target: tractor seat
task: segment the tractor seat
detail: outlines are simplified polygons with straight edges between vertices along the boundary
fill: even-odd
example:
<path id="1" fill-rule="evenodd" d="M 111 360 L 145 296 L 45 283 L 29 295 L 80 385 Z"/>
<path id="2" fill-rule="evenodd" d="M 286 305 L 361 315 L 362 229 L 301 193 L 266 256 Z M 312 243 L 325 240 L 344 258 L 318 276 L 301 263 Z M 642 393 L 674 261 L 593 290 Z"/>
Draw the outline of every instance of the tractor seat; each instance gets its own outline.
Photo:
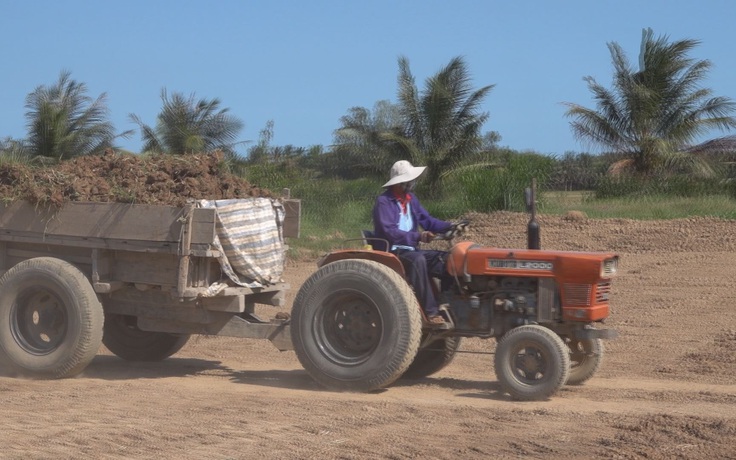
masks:
<path id="1" fill-rule="evenodd" d="M 388 246 L 388 242 L 384 239 L 376 237 L 374 232 L 370 230 L 362 230 L 361 232 L 363 239 L 363 244 L 371 246 L 373 250 L 388 252 Z"/>

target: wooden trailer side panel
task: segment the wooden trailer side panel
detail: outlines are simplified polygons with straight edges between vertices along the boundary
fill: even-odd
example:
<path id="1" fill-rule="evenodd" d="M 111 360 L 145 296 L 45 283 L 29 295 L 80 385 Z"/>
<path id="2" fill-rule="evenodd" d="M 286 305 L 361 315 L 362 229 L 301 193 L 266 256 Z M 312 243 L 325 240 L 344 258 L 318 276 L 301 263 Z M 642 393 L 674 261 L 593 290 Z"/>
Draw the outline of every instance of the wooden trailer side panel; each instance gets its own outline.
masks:
<path id="1" fill-rule="evenodd" d="M 125 283 L 173 288 L 179 297 L 195 297 L 204 289 L 224 277 L 217 259 L 219 252 L 213 248 L 216 235 L 216 210 L 211 208 L 196 208 L 193 204 L 182 207 L 120 203 L 68 202 L 62 208 L 34 206 L 26 201 L 0 204 L 0 273 L 23 260 L 44 256 L 60 258 L 76 265 L 89 277 L 98 292 L 111 292 Z M 292 221 L 299 220 L 298 200 L 292 200 L 287 215 Z M 287 230 L 288 235 L 298 231 L 297 225 Z"/>
<path id="2" fill-rule="evenodd" d="M 161 242 L 179 242 L 186 208 L 157 205 L 138 205 L 119 203 L 70 202 L 60 208 L 34 207 L 26 202 L 14 202 L 0 206 L 0 228 L 4 232 L 12 231 L 51 236 L 66 236 L 95 239 L 107 239 Z"/>

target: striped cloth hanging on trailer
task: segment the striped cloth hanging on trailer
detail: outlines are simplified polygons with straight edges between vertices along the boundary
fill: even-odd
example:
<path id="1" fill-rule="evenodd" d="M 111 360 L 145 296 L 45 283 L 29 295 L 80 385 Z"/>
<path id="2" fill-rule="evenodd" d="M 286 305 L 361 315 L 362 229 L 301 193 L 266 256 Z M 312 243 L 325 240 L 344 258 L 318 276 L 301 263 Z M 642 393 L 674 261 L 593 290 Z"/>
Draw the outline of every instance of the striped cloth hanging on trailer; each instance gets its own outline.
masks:
<path id="1" fill-rule="evenodd" d="M 281 282 L 285 259 L 285 247 L 283 239 L 282 228 L 285 215 L 283 205 L 277 200 L 269 198 L 246 198 L 248 199 L 198 200 L 198 206 L 204 208 L 215 208 L 217 216 L 215 246 L 224 256 L 219 258 L 222 269 L 233 282 L 241 286 L 256 287 Z"/>

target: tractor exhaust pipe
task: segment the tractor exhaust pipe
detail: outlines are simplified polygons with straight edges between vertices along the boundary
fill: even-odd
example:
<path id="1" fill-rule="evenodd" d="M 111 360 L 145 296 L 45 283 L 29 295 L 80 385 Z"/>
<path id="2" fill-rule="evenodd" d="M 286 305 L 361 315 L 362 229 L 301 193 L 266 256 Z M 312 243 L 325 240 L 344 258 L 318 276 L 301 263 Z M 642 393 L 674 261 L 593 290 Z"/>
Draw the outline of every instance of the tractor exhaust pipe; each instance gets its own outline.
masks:
<path id="1" fill-rule="evenodd" d="M 536 178 L 533 178 L 531 188 L 525 188 L 525 199 L 527 211 L 530 212 L 531 216 L 527 226 L 527 245 L 528 249 L 540 250 L 541 246 L 540 227 L 536 219 Z"/>

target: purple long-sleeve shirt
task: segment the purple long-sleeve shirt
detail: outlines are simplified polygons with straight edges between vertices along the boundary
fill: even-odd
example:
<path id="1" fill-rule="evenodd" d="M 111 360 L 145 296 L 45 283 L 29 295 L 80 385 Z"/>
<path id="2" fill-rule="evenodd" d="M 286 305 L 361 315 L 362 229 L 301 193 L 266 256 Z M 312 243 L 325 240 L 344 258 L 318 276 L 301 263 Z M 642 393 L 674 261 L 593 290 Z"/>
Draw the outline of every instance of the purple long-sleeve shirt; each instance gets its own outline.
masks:
<path id="1" fill-rule="evenodd" d="M 374 231 L 375 237 L 389 240 L 389 247 L 400 245 L 416 248 L 420 241 L 421 233 L 418 228 L 435 233 L 441 233 L 450 229 L 451 223 L 433 217 L 424 209 L 415 195 L 411 193 L 409 203 L 413 222 L 411 230 L 407 232 L 399 229 L 400 206 L 398 200 L 389 188 L 383 193 L 377 197 L 373 211 Z"/>

